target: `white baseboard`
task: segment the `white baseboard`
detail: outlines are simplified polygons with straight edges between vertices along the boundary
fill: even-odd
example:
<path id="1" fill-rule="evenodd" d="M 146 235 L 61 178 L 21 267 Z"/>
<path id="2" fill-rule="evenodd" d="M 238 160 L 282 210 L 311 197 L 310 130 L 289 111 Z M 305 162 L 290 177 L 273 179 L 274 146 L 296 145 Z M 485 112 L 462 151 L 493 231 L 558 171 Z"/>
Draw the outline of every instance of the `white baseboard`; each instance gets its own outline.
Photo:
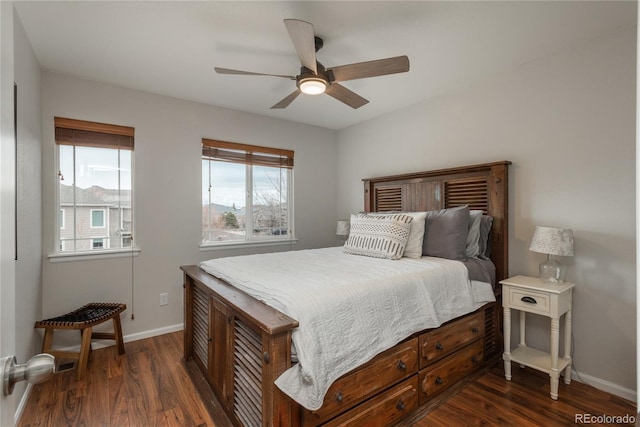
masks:
<path id="1" fill-rule="evenodd" d="M 609 393 L 628 400 L 632 402 L 637 402 L 637 391 L 619 385 L 593 376 L 573 370 L 571 379 L 594 387 L 598 389 Z"/>
<path id="2" fill-rule="evenodd" d="M 184 329 L 183 323 L 163 327 L 123 336 L 123 341 L 126 343 L 153 337 L 179 331 Z M 92 346 L 93 350 L 114 345 L 114 340 L 92 340 Z M 80 344 L 60 348 L 56 348 L 56 350 L 75 352 L 80 352 Z"/>
<path id="3" fill-rule="evenodd" d="M 177 324 L 164 327 L 141 332 L 124 336 L 123 339 L 125 343 L 153 337 L 170 333 L 183 330 L 184 328 L 183 322 L 179 324 Z M 111 345 L 114 341 L 110 341 Z M 94 341 L 97 343 L 98 341 Z"/>

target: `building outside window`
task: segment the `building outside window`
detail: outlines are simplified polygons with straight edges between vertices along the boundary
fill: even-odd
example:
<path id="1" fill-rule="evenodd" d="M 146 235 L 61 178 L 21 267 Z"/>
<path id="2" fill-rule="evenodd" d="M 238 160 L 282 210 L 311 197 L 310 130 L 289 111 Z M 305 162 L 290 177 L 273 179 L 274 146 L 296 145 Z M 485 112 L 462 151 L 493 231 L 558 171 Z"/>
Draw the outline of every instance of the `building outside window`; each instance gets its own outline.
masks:
<path id="1" fill-rule="evenodd" d="M 237 243 L 271 240 L 286 240 L 293 239 L 293 151 L 228 142 L 203 139 L 202 146 L 202 245 L 210 245 L 233 242 Z"/>
<path id="2" fill-rule="evenodd" d="M 134 128 L 55 117 L 55 124 L 58 167 L 58 222 L 60 226 L 57 235 L 57 252 L 64 253 L 132 247 L 133 218 L 132 201 L 133 138 Z"/>

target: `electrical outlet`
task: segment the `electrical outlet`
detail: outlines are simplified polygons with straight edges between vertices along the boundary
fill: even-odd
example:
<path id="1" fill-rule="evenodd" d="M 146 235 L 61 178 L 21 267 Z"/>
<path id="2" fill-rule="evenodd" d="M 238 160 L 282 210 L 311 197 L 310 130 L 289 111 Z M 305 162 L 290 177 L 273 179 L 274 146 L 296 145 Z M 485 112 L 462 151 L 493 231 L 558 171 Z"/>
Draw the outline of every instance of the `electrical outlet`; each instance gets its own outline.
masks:
<path id="1" fill-rule="evenodd" d="M 168 305 L 168 293 L 161 293 L 160 296 L 160 304 L 161 306 Z"/>

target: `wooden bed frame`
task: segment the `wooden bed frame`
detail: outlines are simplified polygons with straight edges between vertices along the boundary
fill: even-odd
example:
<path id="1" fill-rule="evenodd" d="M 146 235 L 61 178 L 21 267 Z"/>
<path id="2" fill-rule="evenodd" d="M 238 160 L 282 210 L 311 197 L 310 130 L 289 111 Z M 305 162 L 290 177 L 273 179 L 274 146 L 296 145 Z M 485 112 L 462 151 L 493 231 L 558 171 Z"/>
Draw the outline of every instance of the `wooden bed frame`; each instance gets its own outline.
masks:
<path id="1" fill-rule="evenodd" d="M 194 266 L 184 266 L 184 355 L 190 374 L 213 417 L 223 425 L 266 426 L 410 425 L 462 386 L 470 376 L 499 359 L 502 351 L 500 305 L 500 287 L 496 288 L 497 302 L 485 305 L 475 312 L 449 322 L 438 328 L 417 333 L 338 379 L 327 392 L 323 406 L 317 411 L 308 411 L 280 391 L 273 381 L 291 366 L 291 333 L 299 323 L 291 318 Z M 508 277 L 508 161 L 377 178 L 364 179 L 364 211 L 425 211 L 468 204 L 471 209 L 482 209 L 494 218 L 491 234 L 492 259 L 496 266 L 497 281 Z"/>

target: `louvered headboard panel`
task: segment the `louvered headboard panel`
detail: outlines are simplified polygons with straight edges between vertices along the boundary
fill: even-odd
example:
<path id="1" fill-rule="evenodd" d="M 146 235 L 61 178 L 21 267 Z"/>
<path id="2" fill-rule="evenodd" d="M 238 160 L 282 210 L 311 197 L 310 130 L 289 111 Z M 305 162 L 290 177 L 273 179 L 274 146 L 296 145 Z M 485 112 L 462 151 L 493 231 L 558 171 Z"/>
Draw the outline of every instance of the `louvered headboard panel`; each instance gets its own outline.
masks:
<path id="1" fill-rule="evenodd" d="M 497 279 L 501 280 L 508 277 L 508 167 L 509 161 L 498 162 L 407 174 L 364 179 L 365 212 L 384 211 L 413 211 L 434 210 L 468 204 L 471 209 L 483 210 L 494 218 L 492 230 L 492 259 L 496 267 Z"/>
<path id="2" fill-rule="evenodd" d="M 375 189 L 375 196 L 376 212 L 382 212 L 397 211 L 402 210 L 402 186 L 382 186 Z"/>
<path id="3" fill-rule="evenodd" d="M 445 208 L 454 207 L 467 204 L 471 210 L 483 210 L 485 213 L 488 212 L 488 176 L 483 176 L 475 178 L 469 179 L 450 180 L 445 182 Z"/>

